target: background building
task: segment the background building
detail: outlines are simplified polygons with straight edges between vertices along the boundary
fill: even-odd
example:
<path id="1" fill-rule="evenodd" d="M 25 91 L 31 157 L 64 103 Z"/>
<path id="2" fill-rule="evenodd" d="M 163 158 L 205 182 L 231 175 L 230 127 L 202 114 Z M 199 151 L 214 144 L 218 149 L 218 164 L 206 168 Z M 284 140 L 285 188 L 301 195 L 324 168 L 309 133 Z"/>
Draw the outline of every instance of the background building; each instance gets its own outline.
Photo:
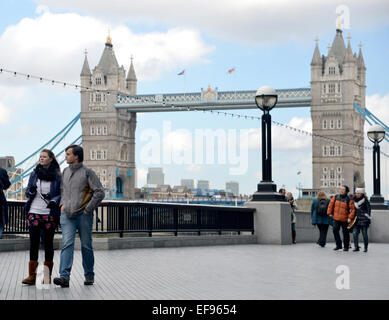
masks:
<path id="1" fill-rule="evenodd" d="M 148 168 L 147 179 L 147 184 L 150 185 L 165 185 L 165 175 L 163 171 L 163 168 Z"/>
<path id="2" fill-rule="evenodd" d="M 226 182 L 226 192 L 232 192 L 233 195 L 237 197 L 238 195 L 239 197 L 239 183 L 237 182 L 232 181 L 230 182 Z"/>
<path id="3" fill-rule="evenodd" d="M 210 188 L 210 182 L 207 180 L 198 180 L 197 184 L 197 188 L 200 189 L 202 194 L 206 194 L 206 193 Z"/>
<path id="4" fill-rule="evenodd" d="M 194 189 L 195 187 L 194 179 L 181 179 L 181 186 L 183 186 L 189 189 Z"/>

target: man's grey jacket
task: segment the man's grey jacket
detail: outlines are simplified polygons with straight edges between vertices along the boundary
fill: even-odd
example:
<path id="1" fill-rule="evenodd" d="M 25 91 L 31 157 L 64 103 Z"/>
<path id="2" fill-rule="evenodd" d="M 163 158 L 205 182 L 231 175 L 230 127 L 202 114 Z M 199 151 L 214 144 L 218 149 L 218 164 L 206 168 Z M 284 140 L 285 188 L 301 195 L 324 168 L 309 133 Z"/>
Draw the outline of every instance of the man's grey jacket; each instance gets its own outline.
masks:
<path id="1" fill-rule="evenodd" d="M 64 211 L 69 219 L 74 218 L 84 213 L 81 207 L 83 196 L 83 191 L 86 184 L 93 190 L 93 195 L 86 207 L 85 210 L 88 214 L 93 212 L 104 198 L 105 194 L 102 185 L 94 171 L 86 167 L 81 163 L 76 164 L 70 164 L 68 168 L 64 168 L 61 187 L 61 199 L 60 206 L 64 205 Z"/>

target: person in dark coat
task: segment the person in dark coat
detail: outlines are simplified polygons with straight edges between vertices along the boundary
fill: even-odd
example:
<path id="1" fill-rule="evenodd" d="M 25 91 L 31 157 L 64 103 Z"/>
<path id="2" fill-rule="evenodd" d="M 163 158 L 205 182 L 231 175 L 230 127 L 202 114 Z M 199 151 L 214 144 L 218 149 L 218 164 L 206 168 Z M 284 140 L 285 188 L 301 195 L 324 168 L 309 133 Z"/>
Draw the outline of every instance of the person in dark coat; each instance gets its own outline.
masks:
<path id="1" fill-rule="evenodd" d="M 291 206 L 291 223 L 292 239 L 292 243 L 295 244 L 296 244 L 296 217 L 295 210 L 299 209 L 298 208 L 296 201 L 295 201 L 291 192 L 289 192 L 286 194 L 286 198 L 289 203 Z"/>
<path id="2" fill-rule="evenodd" d="M 317 242 L 321 247 L 325 247 L 326 243 L 327 234 L 329 226 L 333 224 L 332 218 L 327 215 L 327 211 L 330 200 L 327 197 L 326 193 L 323 191 L 319 191 L 317 195 L 317 199 L 312 202 L 311 209 L 311 215 L 312 225 L 318 227 L 319 231 L 319 238 Z"/>
<path id="3" fill-rule="evenodd" d="M 4 190 L 6 190 L 9 188 L 11 184 L 6 170 L 0 167 L 0 239 L 2 238 L 4 227 L 8 222 L 8 206 L 6 198 L 4 194 Z"/>
<path id="4" fill-rule="evenodd" d="M 29 180 L 26 190 L 26 196 L 28 199 L 25 206 L 25 210 L 30 237 L 30 250 L 29 273 L 28 277 L 22 280 L 22 284 L 35 285 L 36 279 L 36 270 L 38 265 L 39 247 L 42 231 L 44 235 L 45 258 L 44 265 L 44 283 L 48 284 L 51 283 L 51 277 L 53 266 L 54 249 L 53 248 L 53 240 L 56 228 L 59 223 L 60 212 L 59 207 L 59 203 L 61 199 L 61 176 L 60 167 L 52 151 L 47 149 L 43 149 L 40 154 L 39 163 L 31 174 Z"/>
<path id="5" fill-rule="evenodd" d="M 365 192 L 364 188 L 357 188 L 356 193 L 354 199 L 354 204 L 356 211 L 357 218 L 354 227 L 353 234 L 354 244 L 355 248 L 354 248 L 353 252 L 359 251 L 358 239 L 360 231 L 362 231 L 362 233 L 364 244 L 364 252 L 367 252 L 368 248 L 368 236 L 367 231 L 369 226 L 371 222 L 371 207 Z"/>

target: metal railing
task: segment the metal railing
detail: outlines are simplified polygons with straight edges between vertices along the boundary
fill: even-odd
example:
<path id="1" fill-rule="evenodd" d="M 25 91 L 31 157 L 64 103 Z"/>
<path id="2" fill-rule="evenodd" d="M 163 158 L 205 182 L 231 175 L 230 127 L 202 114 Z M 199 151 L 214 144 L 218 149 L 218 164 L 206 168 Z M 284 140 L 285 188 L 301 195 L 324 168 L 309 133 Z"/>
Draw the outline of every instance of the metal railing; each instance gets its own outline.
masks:
<path id="1" fill-rule="evenodd" d="M 122 238 L 124 233 L 147 233 L 149 237 L 154 233 L 172 233 L 176 236 L 180 233 L 187 232 L 201 234 L 201 232 L 216 232 L 220 235 L 223 232 L 250 232 L 254 235 L 254 228 L 253 217 L 255 209 L 239 207 L 199 205 L 156 203 L 130 201 L 103 201 L 94 213 L 93 233 L 98 234 L 103 234 L 118 233 Z M 25 201 L 8 201 L 9 209 L 9 222 L 4 229 L 4 234 L 19 234 L 28 233 L 24 208 Z M 60 233 L 60 226 L 56 231 Z"/>

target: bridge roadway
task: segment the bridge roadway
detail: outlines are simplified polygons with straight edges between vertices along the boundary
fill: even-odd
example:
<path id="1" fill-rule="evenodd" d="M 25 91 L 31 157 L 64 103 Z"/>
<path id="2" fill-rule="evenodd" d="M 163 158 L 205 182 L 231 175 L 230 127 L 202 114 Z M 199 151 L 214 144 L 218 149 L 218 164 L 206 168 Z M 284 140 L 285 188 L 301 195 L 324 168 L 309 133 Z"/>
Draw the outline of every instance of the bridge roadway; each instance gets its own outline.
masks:
<path id="1" fill-rule="evenodd" d="M 20 281 L 27 275 L 27 264 L 29 257 L 28 251 L 0 252 L 0 300 L 94 300 L 131 299 L 159 300 L 192 299 L 196 300 L 229 299 L 237 300 L 260 299 L 389 299 L 389 275 L 387 268 L 389 257 L 389 244 L 371 244 L 368 253 L 358 252 L 334 252 L 332 243 L 323 249 L 314 244 L 299 244 L 293 245 L 245 245 L 143 249 L 111 250 L 95 251 L 95 286 L 84 286 L 80 251 L 75 250 L 75 257 L 70 284 L 70 288 L 61 288 L 51 284 L 48 289 L 38 289 L 34 286 L 23 286 Z M 335 283 L 340 274 L 335 273 L 338 265 L 347 265 L 350 271 L 350 289 L 337 290 Z M 55 250 L 53 275 L 58 276 L 59 250 Z M 44 253 L 41 249 L 40 258 L 42 262 Z"/>
<path id="2" fill-rule="evenodd" d="M 155 94 L 130 96 L 126 95 L 118 95 L 117 101 L 115 105 L 116 109 L 124 109 L 128 112 L 171 112 L 197 110 L 221 110 L 244 109 L 256 109 L 255 98 L 256 91 L 222 91 L 212 90 L 209 88 L 200 92 L 189 93 Z M 310 88 L 296 88 L 292 89 L 280 89 L 276 90 L 278 97 L 278 102 L 275 108 L 296 107 L 310 107 L 312 98 Z"/>

